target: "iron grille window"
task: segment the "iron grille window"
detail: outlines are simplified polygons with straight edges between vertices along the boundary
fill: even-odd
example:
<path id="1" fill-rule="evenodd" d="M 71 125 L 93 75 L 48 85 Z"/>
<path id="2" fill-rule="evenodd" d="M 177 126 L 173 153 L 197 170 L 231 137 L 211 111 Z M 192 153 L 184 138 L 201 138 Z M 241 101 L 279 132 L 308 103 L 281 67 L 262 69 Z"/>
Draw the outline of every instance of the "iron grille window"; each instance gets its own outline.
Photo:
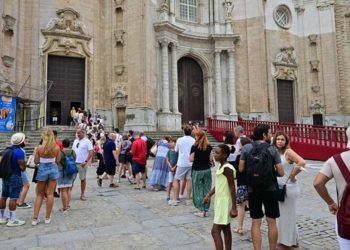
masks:
<path id="1" fill-rule="evenodd" d="M 185 21 L 196 22 L 197 20 L 197 1 L 195 0 L 180 0 L 180 18 Z"/>

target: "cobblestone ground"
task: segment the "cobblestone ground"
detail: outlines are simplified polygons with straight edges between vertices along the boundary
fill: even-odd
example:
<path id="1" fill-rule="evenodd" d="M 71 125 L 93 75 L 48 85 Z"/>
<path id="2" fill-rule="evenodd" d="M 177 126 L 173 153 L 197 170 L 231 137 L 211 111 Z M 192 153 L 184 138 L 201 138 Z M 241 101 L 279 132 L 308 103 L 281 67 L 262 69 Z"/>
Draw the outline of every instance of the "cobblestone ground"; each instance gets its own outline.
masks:
<path id="1" fill-rule="evenodd" d="M 96 183 L 94 164 L 89 170 L 88 176 L 87 202 L 78 200 L 80 191 L 77 184 L 73 192 L 72 208 L 67 214 L 63 214 L 58 211 L 61 205 L 60 199 L 55 199 L 52 223 L 47 225 L 42 223 L 35 227 L 31 226 L 31 217 L 34 209 L 23 209 L 17 211 L 17 216 L 27 222 L 25 226 L 13 228 L 1 226 L 0 231 L 0 249 L 215 249 L 210 233 L 213 217 L 212 209 L 208 218 L 199 218 L 193 215 L 195 208 L 184 204 L 174 207 L 166 204 L 166 192 L 153 192 L 149 189 L 136 190 L 123 178 L 117 189 L 108 188 L 107 180 L 103 182 L 103 187 L 99 188 Z M 309 161 L 308 173 L 302 173 L 299 178 L 302 189 L 302 193 L 298 207 L 298 224 L 300 235 L 300 249 L 339 249 L 334 232 L 334 216 L 327 212 L 327 207 L 316 194 L 312 186 L 312 182 L 322 163 Z M 245 224 L 246 233 L 242 236 L 233 233 L 233 249 L 252 249 L 252 243 L 248 230 L 251 225 L 248 212 Z M 263 223 L 263 249 L 267 249 L 267 230 L 266 223 Z M 30 189 L 27 200 L 33 205 L 34 197 L 34 183 Z M 329 185 L 332 194 L 335 195 L 335 186 L 332 181 Z M 40 219 L 44 220 L 45 206 L 41 209 Z M 148 166 L 152 166 L 152 161 L 148 161 Z M 232 229 L 236 223 L 234 219 Z M 32 170 L 29 171 L 32 176 Z"/>

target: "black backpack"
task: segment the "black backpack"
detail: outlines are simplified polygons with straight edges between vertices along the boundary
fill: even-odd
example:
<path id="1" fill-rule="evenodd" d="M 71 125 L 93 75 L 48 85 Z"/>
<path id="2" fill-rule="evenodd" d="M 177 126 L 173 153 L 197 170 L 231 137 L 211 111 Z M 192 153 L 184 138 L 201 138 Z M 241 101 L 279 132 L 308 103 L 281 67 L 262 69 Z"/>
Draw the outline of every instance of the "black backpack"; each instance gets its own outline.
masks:
<path id="1" fill-rule="evenodd" d="M 12 147 L 8 147 L 0 153 L 0 178 L 5 179 L 9 178 L 12 174 L 12 165 L 11 160 L 13 152 L 14 149 Z"/>
<path id="2" fill-rule="evenodd" d="M 247 175 L 247 181 L 248 185 L 252 187 L 253 189 L 262 190 L 266 189 L 275 184 L 276 180 L 276 176 L 274 168 L 274 160 L 269 150 L 270 145 L 267 143 L 260 143 L 254 142 L 252 150 L 249 152 L 246 163 Z"/>

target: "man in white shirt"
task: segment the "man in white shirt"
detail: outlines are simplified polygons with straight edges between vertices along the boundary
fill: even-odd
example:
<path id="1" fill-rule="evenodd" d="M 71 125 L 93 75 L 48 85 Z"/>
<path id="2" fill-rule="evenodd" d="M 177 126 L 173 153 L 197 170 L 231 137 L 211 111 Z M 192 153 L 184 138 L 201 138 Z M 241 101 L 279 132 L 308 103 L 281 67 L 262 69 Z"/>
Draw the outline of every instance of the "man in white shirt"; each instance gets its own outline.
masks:
<path id="1" fill-rule="evenodd" d="M 322 168 L 318 174 L 315 178 L 314 182 L 314 186 L 316 190 L 323 200 L 328 204 L 328 208 L 330 212 L 335 215 L 338 212 L 339 204 L 336 203 L 330 195 L 326 187 L 326 183 L 333 178 L 334 178 L 338 192 L 337 193 L 337 199 L 340 203 L 347 184 L 349 185 L 346 180 L 339 168 L 339 167 L 334 158 L 335 157 L 330 157 L 324 164 Z M 335 226 L 336 228 L 336 232 L 339 244 L 341 250 L 345 250 L 350 249 L 350 239 L 345 239 L 339 236 L 338 231 L 337 222 Z M 344 162 L 348 171 L 350 171 L 350 150 L 340 153 L 341 158 Z M 347 127 L 346 134 L 348 139 L 347 148 L 350 149 L 350 131 L 350 127 Z"/>
<path id="2" fill-rule="evenodd" d="M 189 205 L 191 201 L 191 194 L 192 190 L 191 179 L 191 173 L 192 163 L 189 159 L 191 148 L 194 144 L 195 140 L 191 135 L 192 130 L 190 126 L 186 125 L 184 129 L 184 136 L 178 139 L 176 143 L 175 150 L 179 154 L 178 156 L 177 167 L 176 172 L 174 178 L 174 195 L 173 200 L 169 200 L 169 205 L 177 205 L 180 191 L 180 181 L 185 181 L 186 183 L 187 190 L 186 205 Z"/>
<path id="3" fill-rule="evenodd" d="M 78 170 L 79 178 L 81 181 L 81 194 L 80 199 L 84 201 L 86 200 L 85 194 L 86 184 L 87 164 L 91 159 L 93 155 L 93 146 L 91 142 L 87 137 L 86 139 L 86 134 L 85 130 L 81 129 L 77 129 L 77 138 L 74 142 L 72 148 L 75 151 L 76 155 L 76 162 Z"/>

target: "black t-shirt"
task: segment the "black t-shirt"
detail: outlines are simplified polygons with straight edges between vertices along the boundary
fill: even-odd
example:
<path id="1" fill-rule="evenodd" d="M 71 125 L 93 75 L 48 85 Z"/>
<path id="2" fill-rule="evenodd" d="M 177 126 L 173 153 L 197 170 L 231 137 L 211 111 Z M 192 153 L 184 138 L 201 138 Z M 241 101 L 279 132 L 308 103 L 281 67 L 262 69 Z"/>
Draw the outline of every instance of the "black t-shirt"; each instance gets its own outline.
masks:
<path id="1" fill-rule="evenodd" d="M 234 167 L 236 170 L 237 186 L 248 185 L 247 180 L 247 176 L 246 171 L 245 169 L 243 173 L 239 172 L 239 165 L 240 155 L 237 155 L 236 160 L 234 163 Z"/>
<path id="2" fill-rule="evenodd" d="M 212 148 L 209 144 L 207 147 L 204 151 L 199 149 L 198 146 L 199 145 L 193 145 L 191 149 L 191 154 L 194 153 L 194 159 L 192 167 L 192 170 L 198 171 L 201 170 L 205 170 L 210 169 L 211 164 L 210 163 L 210 154 L 212 150 Z"/>

